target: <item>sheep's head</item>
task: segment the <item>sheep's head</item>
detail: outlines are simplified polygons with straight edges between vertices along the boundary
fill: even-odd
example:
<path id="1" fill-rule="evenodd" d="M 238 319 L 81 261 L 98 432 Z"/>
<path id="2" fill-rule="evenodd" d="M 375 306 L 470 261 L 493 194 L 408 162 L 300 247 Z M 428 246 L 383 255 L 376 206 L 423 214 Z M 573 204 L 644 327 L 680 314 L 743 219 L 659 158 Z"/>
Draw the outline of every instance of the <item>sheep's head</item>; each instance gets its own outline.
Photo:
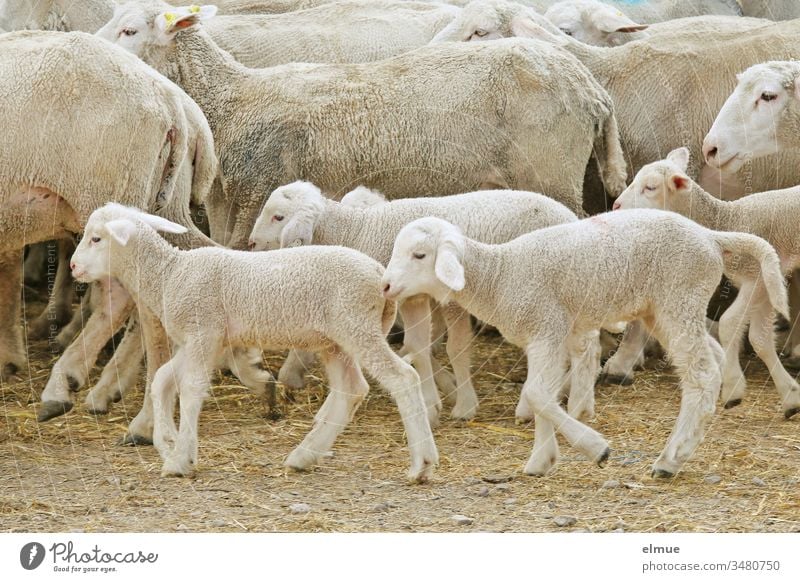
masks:
<path id="1" fill-rule="evenodd" d="M 174 7 L 160 0 L 141 0 L 134 2 L 127 2 L 117 6 L 110 21 L 98 31 L 95 35 L 122 47 L 150 63 L 158 68 L 159 54 L 166 47 L 171 46 L 177 33 L 212 17 L 217 13 L 217 7 L 212 5 L 198 6 Z"/>
<path id="2" fill-rule="evenodd" d="M 684 147 L 672 151 L 665 160 L 659 161 L 646 165 L 639 171 L 630 185 L 616 200 L 613 207 L 614 210 L 640 208 L 648 208 L 666 210 L 675 210 L 679 207 L 684 207 L 676 197 L 685 196 L 691 191 L 692 181 L 686 174 L 689 160 L 689 150 Z"/>
<path id="3" fill-rule="evenodd" d="M 737 77 L 738 85 L 722 107 L 703 143 L 703 153 L 708 164 L 727 172 L 735 172 L 749 159 L 765 156 L 796 146 L 798 127 L 785 122 L 791 109 L 794 113 L 793 117 L 800 114 L 800 62 L 782 62 L 775 61 L 752 66 Z"/>
<path id="4" fill-rule="evenodd" d="M 260 214 L 250 235 L 249 248 L 257 251 L 312 244 L 314 226 L 319 215 L 324 210 L 324 197 L 319 188 L 309 182 L 298 181 L 278 188 L 271 193 Z"/>
<path id="5" fill-rule="evenodd" d="M 599 46 L 618 46 L 633 39 L 628 34 L 644 31 L 648 25 L 642 25 L 635 22 L 615 7 L 596 0 L 566 0 L 554 4 L 546 11 L 545 16 L 564 33 L 583 43 Z"/>
<path id="6" fill-rule="evenodd" d="M 388 299 L 399 301 L 420 294 L 428 295 L 441 302 L 446 302 L 450 293 L 460 291 L 464 288 L 465 282 L 464 268 L 462 264 L 465 242 L 464 236 L 456 226 L 444 220 L 432 217 L 428 217 L 412 221 L 400 231 L 394 245 L 392 256 L 387 266 L 382 282 L 384 296 Z"/>
<path id="7" fill-rule="evenodd" d="M 157 231 L 176 234 L 182 234 L 188 232 L 185 227 L 163 218 L 145 213 L 137 209 L 114 203 L 109 203 L 91 213 L 85 228 L 83 236 L 72 257 L 70 264 L 73 277 L 80 282 L 88 282 L 100 280 L 114 275 L 113 271 L 114 263 L 111 259 L 111 253 L 115 245 L 119 247 L 126 247 L 136 234 L 140 224 Z"/>
<path id="8" fill-rule="evenodd" d="M 553 42 L 558 40 L 559 31 L 544 17 L 531 8 L 517 3 L 504 0 L 475 0 L 464 7 L 459 15 L 432 39 L 432 43 L 453 41 L 457 42 L 490 40 L 511 37 L 526 37 Z"/>

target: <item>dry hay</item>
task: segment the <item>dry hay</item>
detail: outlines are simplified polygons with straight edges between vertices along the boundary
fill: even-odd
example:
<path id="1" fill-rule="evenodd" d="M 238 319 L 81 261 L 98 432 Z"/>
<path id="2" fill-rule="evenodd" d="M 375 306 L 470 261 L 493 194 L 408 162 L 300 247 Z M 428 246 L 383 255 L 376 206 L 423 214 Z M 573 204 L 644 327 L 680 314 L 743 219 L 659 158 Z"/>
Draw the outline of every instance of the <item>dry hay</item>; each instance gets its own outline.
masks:
<path id="1" fill-rule="evenodd" d="M 675 377 L 652 368 L 638 375 L 633 387 L 600 387 L 594 426 L 608 438 L 613 452 L 606 469 L 598 469 L 562 442 L 562 460 L 548 478 L 525 477 L 521 471 L 532 447 L 532 427 L 515 425 L 514 412 L 525 370 L 520 352 L 494 337 L 479 337 L 475 351 L 475 384 L 482 404 L 476 421 L 467 423 L 446 419 L 435 432 L 442 463 L 431 485 L 409 486 L 404 481 L 408 460 L 399 416 L 386 394 L 374 389 L 334 448 L 334 454 L 309 473 L 286 472 L 281 462 L 308 430 L 325 390 L 319 370 L 313 370 L 308 387 L 296 393 L 281 421 L 266 420 L 261 403 L 229 376 L 220 376 L 201 414 L 199 468 L 195 479 L 161 479 L 160 461 L 154 448 L 115 446 L 141 402 L 141 392 L 114 406 L 107 417 L 93 417 L 77 405 L 68 415 L 43 424 L 35 422 L 35 407 L 55 358 L 45 342 L 31 344 L 31 378 L 2 385 L 0 418 L 0 531 L 360 531 L 695 531 L 800 531 L 800 437 L 797 419 L 785 421 L 779 411 L 777 394 L 761 362 L 750 359 L 746 372 L 751 386 L 742 406 L 718 413 L 701 448 L 674 481 L 656 481 L 648 474 L 672 427 L 680 400 Z M 558 515 L 576 517 L 576 524 L 558 529 L 553 520 Z M 451 519 L 455 513 L 473 518 L 473 525 L 458 525 Z M 292 514 L 291 504 L 308 503 L 309 513 Z M 276 371 L 283 357 L 270 353 L 267 363 Z M 722 477 L 719 483 L 706 482 L 711 475 Z"/>

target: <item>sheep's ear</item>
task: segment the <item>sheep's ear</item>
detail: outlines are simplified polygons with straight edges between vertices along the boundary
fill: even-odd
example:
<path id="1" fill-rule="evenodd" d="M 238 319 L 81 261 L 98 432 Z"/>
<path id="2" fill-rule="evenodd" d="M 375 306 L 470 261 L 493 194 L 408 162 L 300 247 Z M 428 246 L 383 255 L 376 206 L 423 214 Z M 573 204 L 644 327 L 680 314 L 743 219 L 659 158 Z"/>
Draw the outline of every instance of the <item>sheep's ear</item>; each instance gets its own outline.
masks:
<path id="1" fill-rule="evenodd" d="M 308 217 L 298 214 L 290 219 L 282 230 L 280 238 L 280 244 L 281 248 L 297 246 L 303 246 L 311 244 L 313 233 L 313 221 Z"/>
<path id="2" fill-rule="evenodd" d="M 532 19 L 526 16 L 519 15 L 512 18 L 510 25 L 512 35 L 516 37 L 529 38 L 541 40 L 549 42 L 557 42 L 557 37 L 551 34 Z"/>
<path id="3" fill-rule="evenodd" d="M 668 180 L 669 186 L 671 189 L 677 192 L 685 192 L 689 190 L 691 181 L 689 177 L 684 174 L 680 173 L 675 173 L 670 176 Z"/>
<path id="4" fill-rule="evenodd" d="M 148 214 L 144 214 L 139 218 L 144 222 L 153 228 L 154 230 L 167 233 L 178 234 L 183 234 L 189 231 L 187 228 L 181 225 L 155 215 Z"/>
<path id="5" fill-rule="evenodd" d="M 675 149 L 668 154 L 667 159 L 669 161 L 675 165 L 684 172 L 687 170 L 690 157 L 689 149 L 685 147 Z"/>
<path id="6" fill-rule="evenodd" d="M 648 25 L 643 25 L 637 23 L 621 12 L 612 9 L 599 11 L 592 15 L 592 19 L 595 25 L 601 32 L 608 33 L 629 33 L 642 31 L 648 28 Z"/>
<path id="7" fill-rule="evenodd" d="M 108 233 L 122 246 L 126 246 L 136 229 L 136 225 L 128 219 L 116 219 L 105 223 L 105 227 Z"/>
<path id="8" fill-rule="evenodd" d="M 158 15 L 155 22 L 158 28 L 166 35 L 171 35 L 182 29 L 188 28 L 202 21 L 212 18 L 217 12 L 217 7 L 213 5 L 197 6 L 199 5 L 191 5 L 193 6 L 177 8 L 173 11 L 165 12 Z"/>
<path id="9" fill-rule="evenodd" d="M 445 243 L 439 247 L 435 263 L 435 274 L 440 281 L 449 288 L 454 291 L 461 291 L 465 285 L 465 278 L 463 266 L 456 252 L 450 245 Z"/>

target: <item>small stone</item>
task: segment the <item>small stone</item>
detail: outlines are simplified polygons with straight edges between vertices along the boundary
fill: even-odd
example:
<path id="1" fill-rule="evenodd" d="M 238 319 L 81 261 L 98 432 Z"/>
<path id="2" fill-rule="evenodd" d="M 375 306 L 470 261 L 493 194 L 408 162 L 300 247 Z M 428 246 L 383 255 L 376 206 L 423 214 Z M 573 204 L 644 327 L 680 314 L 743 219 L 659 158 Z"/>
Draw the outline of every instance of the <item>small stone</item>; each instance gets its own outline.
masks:
<path id="1" fill-rule="evenodd" d="M 120 481 L 119 477 L 115 476 L 109 476 L 111 477 L 106 477 L 106 480 L 110 485 L 119 487 L 120 485 Z"/>
<path id="2" fill-rule="evenodd" d="M 477 495 L 480 497 L 488 497 L 489 495 L 489 490 L 485 485 L 478 490 Z"/>
<path id="3" fill-rule="evenodd" d="M 606 489 L 614 489 L 619 488 L 621 484 L 618 480 L 607 480 L 602 484 L 601 488 Z"/>
<path id="4" fill-rule="evenodd" d="M 479 478 L 475 477 L 468 477 L 464 479 L 464 483 L 469 486 L 479 484 L 483 482 L 483 480 Z"/>
<path id="5" fill-rule="evenodd" d="M 509 498 L 503 501 L 504 506 L 505 505 L 514 505 L 517 501 L 517 499 L 515 498 Z"/>
<path id="6" fill-rule="evenodd" d="M 290 505 L 289 509 L 291 513 L 296 514 L 305 514 L 311 511 L 311 507 L 305 503 L 296 503 L 291 505 Z"/>
<path id="7" fill-rule="evenodd" d="M 181 523 L 174 528 L 178 531 L 187 531 L 188 529 L 188 528 L 185 524 Z"/>
<path id="8" fill-rule="evenodd" d="M 380 503 L 376 505 L 371 508 L 371 512 L 376 513 L 381 513 L 389 511 L 390 507 L 389 504 L 384 502 L 385 503 Z"/>
<path id="9" fill-rule="evenodd" d="M 705 483 L 710 484 L 717 484 L 721 482 L 722 478 L 718 475 L 709 475 L 704 479 Z"/>
<path id="10" fill-rule="evenodd" d="M 513 475 L 498 475 L 488 475 L 483 477 L 483 481 L 494 484 L 507 483 L 513 479 Z"/>
<path id="11" fill-rule="evenodd" d="M 758 477 L 754 477 L 752 480 L 752 484 L 759 487 L 762 487 L 766 486 L 766 482 L 762 479 Z"/>
<path id="12" fill-rule="evenodd" d="M 494 488 L 500 491 L 506 491 L 510 489 L 510 485 L 506 483 L 502 483 L 497 485 Z"/>
<path id="13" fill-rule="evenodd" d="M 799 479 L 792 477 L 794 478 L 789 478 L 787 482 L 790 485 L 795 486 L 793 485 L 798 485 L 799 482 L 800 484 L 800 479 Z"/>
<path id="14" fill-rule="evenodd" d="M 136 484 L 132 482 L 128 482 L 121 485 L 120 488 L 123 491 L 132 491 L 136 489 Z"/>
<path id="15" fill-rule="evenodd" d="M 216 528 L 220 528 L 226 526 L 227 524 L 226 520 L 220 519 L 215 519 L 210 522 L 209 526 Z"/>
<path id="16" fill-rule="evenodd" d="M 570 516 L 565 516 L 556 516 L 554 519 L 554 523 L 559 527 L 567 527 L 573 525 L 577 522 L 577 518 Z"/>
<path id="17" fill-rule="evenodd" d="M 460 514 L 455 514 L 450 519 L 458 525 L 470 525 L 474 523 L 474 519 Z"/>

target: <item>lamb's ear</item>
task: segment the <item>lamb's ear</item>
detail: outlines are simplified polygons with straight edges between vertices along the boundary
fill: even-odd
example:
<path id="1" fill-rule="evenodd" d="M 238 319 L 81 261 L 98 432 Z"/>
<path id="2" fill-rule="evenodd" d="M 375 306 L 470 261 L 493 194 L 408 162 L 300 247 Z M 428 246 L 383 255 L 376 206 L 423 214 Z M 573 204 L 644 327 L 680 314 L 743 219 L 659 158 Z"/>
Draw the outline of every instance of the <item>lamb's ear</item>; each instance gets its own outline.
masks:
<path id="1" fill-rule="evenodd" d="M 678 192 L 687 192 L 690 188 L 691 181 L 689 177 L 682 173 L 674 173 L 668 177 L 668 183 L 671 190 Z"/>
<path id="2" fill-rule="evenodd" d="M 440 281 L 449 288 L 454 291 L 461 291 L 465 285 L 465 280 L 464 269 L 455 246 L 447 242 L 443 242 L 439 246 L 435 263 L 435 274 Z"/>
<path id="3" fill-rule="evenodd" d="M 559 44 L 565 44 L 567 40 L 561 38 L 550 32 L 536 22 L 530 17 L 522 15 L 518 15 L 513 17 L 510 24 L 511 31 L 513 36 L 517 37 L 537 39 L 547 42 Z"/>
<path id="4" fill-rule="evenodd" d="M 689 149 L 685 147 L 681 147 L 670 152 L 667 156 L 667 160 L 677 166 L 681 171 L 686 172 L 690 157 Z"/>
<path id="5" fill-rule="evenodd" d="M 612 9 L 595 12 L 592 16 L 592 19 L 599 30 L 605 33 L 627 33 L 638 32 L 647 29 L 648 25 L 643 25 L 637 23 L 621 12 Z"/>
<path id="6" fill-rule="evenodd" d="M 193 6 L 177 8 L 173 11 L 165 12 L 158 15 L 155 21 L 156 25 L 163 34 L 171 35 L 182 29 L 188 28 L 202 21 L 212 18 L 217 12 L 217 7 L 213 5 L 197 6 L 199 5 L 191 5 Z"/>
<path id="7" fill-rule="evenodd" d="M 167 233 L 178 234 L 183 234 L 188 232 L 188 228 L 158 216 L 150 214 L 144 214 L 139 218 L 144 222 L 153 228 L 154 230 Z"/>
<path id="8" fill-rule="evenodd" d="M 284 227 L 281 232 L 280 243 L 281 248 L 299 246 L 303 246 L 311 244 L 313 233 L 313 221 L 311 217 L 307 216 L 302 213 L 299 213 L 291 218 Z"/>
<path id="9" fill-rule="evenodd" d="M 136 226 L 132 221 L 122 218 L 124 219 L 116 219 L 105 223 L 105 228 L 110 235 L 122 246 L 126 245 L 135 231 L 136 231 Z"/>

